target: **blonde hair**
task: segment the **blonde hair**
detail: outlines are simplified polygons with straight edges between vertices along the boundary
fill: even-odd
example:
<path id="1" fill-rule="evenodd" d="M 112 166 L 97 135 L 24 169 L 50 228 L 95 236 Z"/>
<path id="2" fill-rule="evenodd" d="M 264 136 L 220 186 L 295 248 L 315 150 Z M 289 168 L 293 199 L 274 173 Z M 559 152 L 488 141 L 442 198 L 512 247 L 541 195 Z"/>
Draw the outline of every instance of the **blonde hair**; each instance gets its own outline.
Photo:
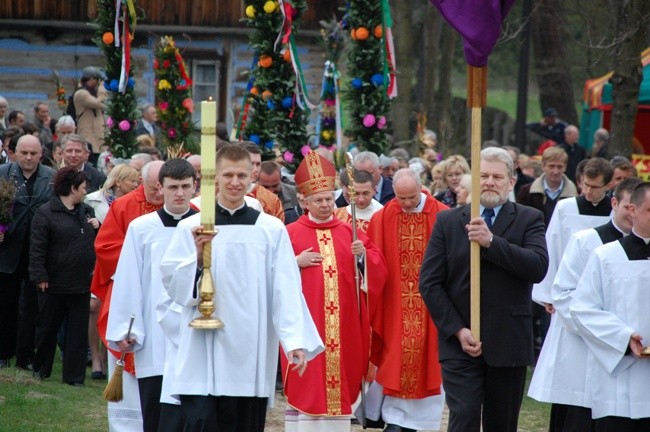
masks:
<path id="1" fill-rule="evenodd" d="M 459 168 L 466 174 L 470 173 L 470 168 L 468 163 L 466 159 L 461 155 L 451 155 L 445 159 L 443 167 L 443 177 L 445 180 L 449 172 L 453 169 L 457 167 Z"/>
<path id="2" fill-rule="evenodd" d="M 155 145 L 154 141 L 149 134 L 143 134 L 136 137 L 136 141 L 137 141 L 139 147 L 154 147 Z"/>
<path id="3" fill-rule="evenodd" d="M 136 169 L 132 167 L 127 164 L 119 164 L 114 167 L 109 174 L 104 184 L 100 190 L 101 193 L 111 190 L 116 186 L 118 182 L 124 181 L 130 179 L 135 180 L 139 179 L 140 175 Z"/>

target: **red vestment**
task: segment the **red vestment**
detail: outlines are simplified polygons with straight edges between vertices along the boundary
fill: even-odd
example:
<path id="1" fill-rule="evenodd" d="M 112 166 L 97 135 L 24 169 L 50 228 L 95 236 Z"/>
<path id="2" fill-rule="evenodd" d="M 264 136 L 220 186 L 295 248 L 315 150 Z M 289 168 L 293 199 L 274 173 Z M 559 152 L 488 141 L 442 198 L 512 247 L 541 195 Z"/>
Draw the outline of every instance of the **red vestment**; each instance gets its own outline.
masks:
<path id="1" fill-rule="evenodd" d="M 261 185 L 255 184 L 252 190 L 247 195 L 258 200 L 264 212 L 279 219 L 284 223 L 284 211 L 282 203 L 278 196 Z"/>
<path id="2" fill-rule="evenodd" d="M 335 208 L 334 212 L 335 216 L 341 221 L 347 224 L 352 225 L 352 218 L 351 214 L 347 212 L 347 207 Z M 370 221 L 365 219 L 361 219 L 357 217 L 356 220 L 357 225 L 357 229 L 367 234 L 367 229 Z"/>
<path id="3" fill-rule="evenodd" d="M 121 250 L 129 223 L 136 218 L 160 209 L 162 205 L 154 205 L 146 201 L 143 185 L 141 185 L 133 191 L 115 200 L 111 206 L 105 219 L 96 237 L 95 243 L 96 261 L 90 291 L 102 301 L 97 323 L 99 334 L 104 344 L 108 345 L 105 338 L 113 283 L 112 277 L 115 273 Z M 129 353 L 125 359 L 125 370 L 134 373 L 133 360 L 133 354 Z M 110 350 L 115 357 L 120 358 L 120 352 Z"/>
<path id="4" fill-rule="evenodd" d="M 294 223 L 286 226 L 296 255 L 309 248 L 321 254 L 323 261 L 321 265 L 301 269 L 302 290 L 313 320 L 325 345 L 325 352 L 310 361 L 305 373 L 301 378 L 296 372 L 289 371 L 286 357 L 281 355 L 285 393 L 289 405 L 306 414 L 334 416 L 351 414 L 351 406 L 359 395 L 362 378 L 367 369 L 369 353 L 369 325 L 366 307 L 365 294 L 361 292 L 361 309 L 360 313 L 355 282 L 355 271 L 356 259 L 351 252 L 352 234 L 351 226 L 343 223 L 334 217 L 332 221 L 320 224 L 311 221 L 308 216 L 303 215 Z M 382 255 L 363 232 L 358 232 L 358 238 L 363 241 L 365 248 L 369 290 L 381 290 L 386 278 L 386 265 Z"/>
<path id="5" fill-rule="evenodd" d="M 436 213 L 448 208 L 427 194 L 423 211 L 419 213 L 405 213 L 396 200 L 392 200 L 381 210 L 373 215 L 368 230 L 368 236 L 384 255 L 388 266 L 388 280 L 379 296 L 375 297 L 370 292 L 372 338 L 371 360 L 378 368 L 376 379 L 384 388 L 384 394 L 405 399 L 419 399 L 440 394 L 441 374 L 438 358 L 438 348 L 437 331 L 419 292 L 419 274 L 422 261 L 436 218 Z"/>

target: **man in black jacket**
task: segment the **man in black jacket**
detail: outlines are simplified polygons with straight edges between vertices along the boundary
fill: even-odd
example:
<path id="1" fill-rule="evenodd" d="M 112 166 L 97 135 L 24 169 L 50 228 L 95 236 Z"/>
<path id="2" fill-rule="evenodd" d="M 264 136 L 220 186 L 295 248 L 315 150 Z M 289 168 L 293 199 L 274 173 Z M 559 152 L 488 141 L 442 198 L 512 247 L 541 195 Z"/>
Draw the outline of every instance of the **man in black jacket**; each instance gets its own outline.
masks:
<path id="1" fill-rule="evenodd" d="M 504 149 L 486 148 L 481 152 L 480 169 L 481 182 L 480 199 L 482 217 L 470 218 L 470 205 L 439 213 L 422 264 L 420 278 L 420 291 L 439 333 L 439 355 L 447 404 L 450 411 L 449 432 L 479 432 L 482 423 L 485 431 L 516 432 L 518 416 L 522 400 L 527 366 L 533 363 L 533 344 L 531 314 L 531 284 L 542 280 L 547 270 L 548 262 L 542 213 L 537 210 L 511 202 L 507 198 L 514 185 L 514 171 L 512 159 Z M 473 240 L 481 246 L 481 339 L 477 340 L 470 329 L 470 244 Z"/>
<path id="2" fill-rule="evenodd" d="M 90 154 L 86 140 L 83 136 L 76 134 L 71 134 L 66 137 L 62 143 L 64 165 L 74 167 L 79 171 L 83 171 L 86 176 L 86 187 L 87 193 L 91 193 L 101 188 L 106 180 L 106 176 L 91 165 L 87 161 Z"/>
<path id="3" fill-rule="evenodd" d="M 0 232 L 0 368 L 7 367 L 11 358 L 16 354 L 16 366 L 30 370 L 34 352 L 34 335 L 35 321 L 38 308 L 35 286 L 28 279 L 28 267 L 31 221 L 37 209 L 49 200 L 52 194 L 51 180 L 54 174 L 53 170 L 39 163 L 42 151 L 39 139 L 32 135 L 24 135 L 18 141 L 15 153 L 17 161 L 0 166 L 0 179 L 12 181 L 15 187 L 15 198 L 13 210 L 13 221 L 6 232 Z M 18 322 L 19 300 L 21 288 L 23 286 L 24 303 L 19 326 Z"/>

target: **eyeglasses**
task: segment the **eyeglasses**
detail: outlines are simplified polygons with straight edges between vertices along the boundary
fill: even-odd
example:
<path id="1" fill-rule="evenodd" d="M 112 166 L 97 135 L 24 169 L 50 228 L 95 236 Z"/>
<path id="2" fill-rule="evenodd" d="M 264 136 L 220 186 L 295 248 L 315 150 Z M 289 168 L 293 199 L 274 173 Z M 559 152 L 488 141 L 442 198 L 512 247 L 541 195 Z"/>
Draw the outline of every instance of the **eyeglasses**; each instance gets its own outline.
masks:
<path id="1" fill-rule="evenodd" d="M 582 184 L 582 189 L 585 190 L 589 189 L 590 190 L 598 190 L 603 188 L 607 185 L 594 186 L 596 185 L 591 185 L 583 181 Z"/>

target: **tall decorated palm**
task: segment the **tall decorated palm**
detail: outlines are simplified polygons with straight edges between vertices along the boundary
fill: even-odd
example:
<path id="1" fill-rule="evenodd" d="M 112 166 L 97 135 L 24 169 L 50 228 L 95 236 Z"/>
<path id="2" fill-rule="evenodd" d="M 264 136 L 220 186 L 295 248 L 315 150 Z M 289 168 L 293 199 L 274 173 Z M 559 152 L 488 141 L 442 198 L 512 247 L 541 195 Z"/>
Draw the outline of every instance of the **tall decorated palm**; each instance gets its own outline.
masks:
<path id="1" fill-rule="evenodd" d="M 380 154 L 386 149 L 387 117 L 390 98 L 396 96 L 394 57 L 391 30 L 392 24 L 387 0 L 350 0 L 346 6 L 344 21 L 351 38 L 351 49 L 348 55 L 348 73 L 350 78 L 346 85 L 346 99 L 351 115 L 351 122 L 349 129 L 357 146 L 361 149 Z"/>
<path id="2" fill-rule="evenodd" d="M 105 141 L 114 156 L 122 158 L 130 158 L 137 150 L 136 136 L 134 130 L 138 116 L 137 101 L 130 50 L 137 19 L 136 6 L 136 0 L 128 0 L 123 2 L 111 0 L 98 0 L 98 15 L 96 21 L 97 29 L 93 40 L 103 53 L 106 61 L 105 65 L 106 79 L 104 85 L 109 94 L 106 111 L 107 117 L 105 133 Z"/>
<path id="3" fill-rule="evenodd" d="M 255 142 L 262 148 L 265 159 L 274 158 L 276 147 L 280 151 L 288 168 L 296 168 L 304 156 L 307 141 L 306 124 L 311 106 L 306 95 L 306 88 L 297 52 L 294 35 L 297 30 L 300 17 L 306 7 L 305 0 L 246 0 L 245 23 L 254 28 L 249 37 L 249 42 L 255 53 L 255 57 L 244 99 L 238 132 L 239 138 Z"/>

